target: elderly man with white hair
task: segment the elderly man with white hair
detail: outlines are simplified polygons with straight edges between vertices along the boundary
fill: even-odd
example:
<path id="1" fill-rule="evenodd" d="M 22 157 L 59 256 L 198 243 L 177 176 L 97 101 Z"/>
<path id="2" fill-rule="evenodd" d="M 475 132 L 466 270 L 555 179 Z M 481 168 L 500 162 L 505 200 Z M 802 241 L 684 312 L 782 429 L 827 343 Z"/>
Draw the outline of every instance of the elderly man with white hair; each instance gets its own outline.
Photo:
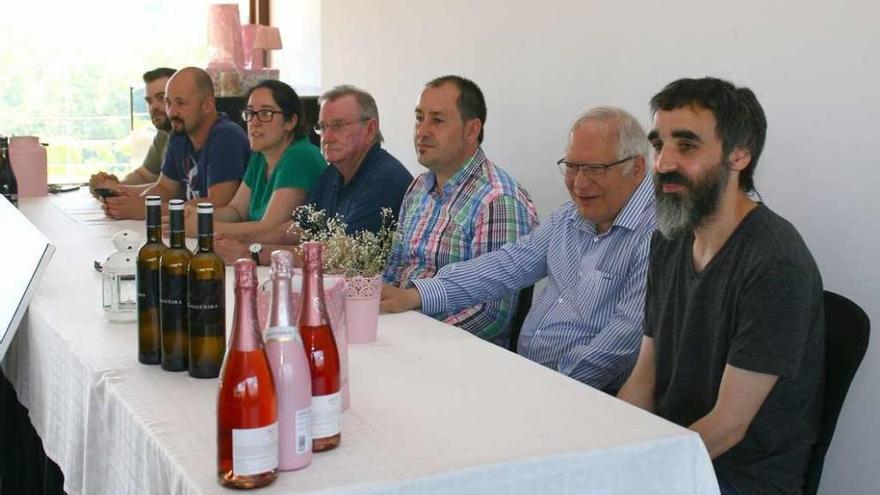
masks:
<path id="1" fill-rule="evenodd" d="M 587 111 L 572 125 L 564 158 L 557 162 L 571 199 L 552 213 L 549 219 L 532 232 L 494 251 L 471 260 L 444 266 L 435 277 L 414 281 L 415 288 L 403 289 L 384 287 L 382 304 L 383 310 L 391 312 L 420 308 L 426 315 L 449 311 L 496 299 L 529 286 L 547 276 L 547 286 L 536 299 L 523 325 L 518 342 L 518 352 L 526 357 L 596 388 L 612 392 L 617 390 L 626 379 L 636 359 L 642 331 L 646 276 L 651 235 L 655 229 L 655 210 L 651 179 L 646 179 L 646 157 L 649 146 L 644 130 L 632 115 L 618 108 L 600 107 Z"/>

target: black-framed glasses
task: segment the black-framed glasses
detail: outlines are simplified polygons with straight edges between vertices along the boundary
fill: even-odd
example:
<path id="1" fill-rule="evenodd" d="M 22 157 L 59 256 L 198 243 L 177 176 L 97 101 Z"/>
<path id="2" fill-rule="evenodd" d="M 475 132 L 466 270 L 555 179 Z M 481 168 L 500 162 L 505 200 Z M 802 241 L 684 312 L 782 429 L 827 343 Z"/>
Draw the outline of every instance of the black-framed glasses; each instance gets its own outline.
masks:
<path id="1" fill-rule="evenodd" d="M 275 114 L 283 114 L 284 112 L 280 110 L 265 109 L 257 110 L 257 111 L 246 109 L 241 111 L 241 117 L 245 122 L 249 122 L 253 120 L 255 115 L 259 121 L 264 122 L 270 122 L 273 118 Z"/>
<path id="2" fill-rule="evenodd" d="M 319 122 L 314 126 L 314 130 L 317 134 L 321 134 L 327 130 L 338 131 L 347 126 L 357 123 L 364 122 L 371 119 L 368 117 L 363 117 L 359 119 L 354 121 L 343 121 L 323 122 Z"/>
<path id="3" fill-rule="evenodd" d="M 567 178 L 574 178 L 579 172 L 593 179 L 599 179 L 605 176 L 609 168 L 637 157 L 632 155 L 608 164 L 594 163 L 578 163 L 567 161 L 564 157 L 556 162 L 561 173 Z"/>

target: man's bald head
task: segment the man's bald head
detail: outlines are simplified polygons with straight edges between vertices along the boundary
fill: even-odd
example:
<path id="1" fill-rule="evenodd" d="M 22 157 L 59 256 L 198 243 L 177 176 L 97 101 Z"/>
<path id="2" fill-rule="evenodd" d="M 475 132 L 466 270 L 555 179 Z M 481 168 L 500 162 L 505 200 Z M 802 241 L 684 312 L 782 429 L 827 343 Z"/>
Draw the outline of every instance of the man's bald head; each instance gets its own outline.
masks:
<path id="1" fill-rule="evenodd" d="M 194 67 L 187 67 L 177 71 L 168 81 L 166 89 L 166 110 L 174 131 L 180 134 L 186 134 L 192 137 L 204 129 L 204 125 L 210 126 L 216 118 L 216 110 L 213 83 L 207 72 L 200 68 Z"/>
<path id="2" fill-rule="evenodd" d="M 169 81 L 169 85 L 173 80 L 178 80 L 183 87 L 192 89 L 200 98 L 214 97 L 214 87 L 210 75 L 203 69 L 196 67 L 187 67 L 176 71 Z"/>

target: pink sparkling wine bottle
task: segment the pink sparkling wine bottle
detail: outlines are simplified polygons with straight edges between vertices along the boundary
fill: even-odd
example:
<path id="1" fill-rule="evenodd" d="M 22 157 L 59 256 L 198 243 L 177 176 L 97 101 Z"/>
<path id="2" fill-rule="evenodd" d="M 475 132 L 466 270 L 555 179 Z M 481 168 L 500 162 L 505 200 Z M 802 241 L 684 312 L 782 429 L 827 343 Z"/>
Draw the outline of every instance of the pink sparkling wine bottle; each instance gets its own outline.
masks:
<path id="1" fill-rule="evenodd" d="M 275 383 L 278 406 L 279 440 L 279 470 L 296 470 L 309 465 L 312 460 L 311 409 L 311 379 L 309 365 L 300 334 L 294 319 L 291 298 L 291 276 L 293 269 L 293 258 L 290 252 L 278 249 L 271 254 L 271 282 L 272 288 L 267 327 L 264 335 L 266 352 Z"/>

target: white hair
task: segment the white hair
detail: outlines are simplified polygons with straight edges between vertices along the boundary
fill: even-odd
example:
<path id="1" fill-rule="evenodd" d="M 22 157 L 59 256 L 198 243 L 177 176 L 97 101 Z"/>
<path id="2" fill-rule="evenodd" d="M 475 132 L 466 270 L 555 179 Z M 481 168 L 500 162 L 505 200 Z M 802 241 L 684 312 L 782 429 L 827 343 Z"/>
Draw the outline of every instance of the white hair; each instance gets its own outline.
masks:
<path id="1" fill-rule="evenodd" d="M 640 157 L 647 157 L 651 149 L 646 134 L 638 120 L 630 113 L 622 109 L 611 106 L 599 106 L 591 109 L 579 116 L 572 126 L 569 136 L 579 127 L 593 126 L 606 139 L 616 139 L 617 145 L 617 159 L 622 159 L 628 156 Z M 624 165 L 623 169 L 624 173 L 630 174 L 634 166 L 634 160 Z"/>

